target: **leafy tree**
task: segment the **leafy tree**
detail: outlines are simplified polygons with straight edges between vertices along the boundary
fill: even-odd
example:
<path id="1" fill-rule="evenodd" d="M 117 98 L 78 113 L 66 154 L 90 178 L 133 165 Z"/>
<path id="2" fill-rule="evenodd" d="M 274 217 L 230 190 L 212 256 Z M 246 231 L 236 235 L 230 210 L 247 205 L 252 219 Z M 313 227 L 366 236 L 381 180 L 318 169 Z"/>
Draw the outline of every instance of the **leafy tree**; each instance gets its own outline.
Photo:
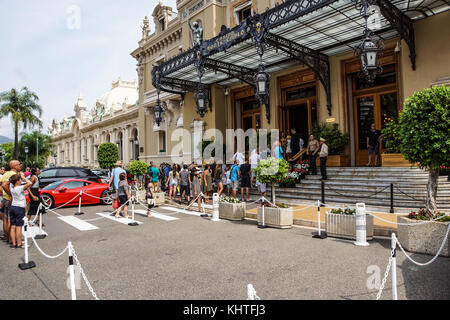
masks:
<path id="1" fill-rule="evenodd" d="M 42 122 L 40 118 L 42 115 L 42 108 L 38 103 L 39 99 L 37 95 L 26 87 L 25 87 L 20 91 L 13 89 L 0 93 L 0 118 L 7 117 L 11 117 L 14 129 L 14 152 L 13 154 L 15 159 L 19 159 L 19 128 L 27 129 L 29 127 L 33 127 L 37 126 L 42 128 Z"/>
<path id="2" fill-rule="evenodd" d="M 36 166 L 40 168 L 44 167 L 49 156 L 53 153 L 54 147 L 52 141 L 51 136 L 43 134 L 38 131 L 35 131 L 31 133 L 22 133 L 19 143 L 19 150 L 24 150 L 27 146 L 29 150 L 28 157 L 28 161 L 26 161 L 26 153 L 20 152 L 18 160 L 22 162 L 24 167 L 31 167 Z M 38 147 L 38 160 L 36 164 L 36 147 Z"/>
<path id="3" fill-rule="evenodd" d="M 289 168 L 289 164 L 286 160 L 282 159 L 277 159 L 273 157 L 269 157 L 266 159 L 262 159 L 258 164 L 257 168 L 254 170 L 257 180 L 262 183 L 266 183 L 271 185 L 272 189 L 272 201 L 275 205 L 276 198 L 275 200 L 275 189 L 274 185 L 279 182 L 286 177 Z"/>
<path id="4" fill-rule="evenodd" d="M 109 169 L 113 168 L 115 163 L 119 160 L 119 151 L 117 145 L 113 143 L 104 143 L 100 145 L 97 152 L 97 156 L 99 164 L 102 169 Z"/>
<path id="5" fill-rule="evenodd" d="M 350 137 L 348 133 L 344 134 L 340 131 L 338 123 L 329 124 L 325 123 L 319 126 L 312 129 L 312 133 L 317 140 L 323 138 L 327 141 L 326 143 L 329 148 L 329 155 L 340 155 L 344 154 L 345 148 L 349 141 Z"/>
<path id="6" fill-rule="evenodd" d="M 450 164 L 450 140 L 449 136 L 450 130 L 450 87 L 442 86 L 438 87 L 427 88 L 420 92 L 415 93 L 405 101 L 404 108 L 400 116 L 400 127 L 399 132 L 401 139 L 401 152 L 405 158 L 412 163 L 416 163 L 422 168 L 428 169 L 429 173 L 427 188 L 427 209 L 435 213 L 437 209 L 436 198 L 438 184 L 439 166 Z"/>
<path id="7" fill-rule="evenodd" d="M 135 176 L 141 176 L 146 174 L 148 169 L 148 165 L 146 162 L 137 160 L 135 160 L 131 162 L 128 169 L 131 174 Z"/>
<path id="8" fill-rule="evenodd" d="M 4 159 L 4 164 L 6 164 L 10 162 L 13 158 L 14 146 L 14 142 L 7 142 L 9 143 L 4 143 L 0 146 L 3 148 L 4 152 L 3 161 Z"/>

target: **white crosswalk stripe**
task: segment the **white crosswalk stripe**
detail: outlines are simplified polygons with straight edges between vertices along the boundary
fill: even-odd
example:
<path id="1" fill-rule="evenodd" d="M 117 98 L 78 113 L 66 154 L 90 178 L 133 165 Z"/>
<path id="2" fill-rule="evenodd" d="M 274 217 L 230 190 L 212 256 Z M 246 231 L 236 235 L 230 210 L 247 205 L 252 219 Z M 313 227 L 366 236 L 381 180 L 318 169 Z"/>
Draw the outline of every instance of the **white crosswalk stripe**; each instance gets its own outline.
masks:
<path id="1" fill-rule="evenodd" d="M 165 206 L 161 207 L 158 207 L 161 209 L 171 211 L 178 213 L 183 213 L 189 215 L 199 216 L 203 213 L 198 212 L 190 211 L 178 208 L 168 207 L 169 206 Z"/>
<path id="2" fill-rule="evenodd" d="M 116 218 L 109 213 L 105 213 L 101 212 L 103 213 L 97 213 L 97 215 L 98 215 L 113 221 L 119 222 L 119 223 L 128 225 L 130 223 L 134 221 L 132 219 L 128 219 L 123 217 Z M 137 222 L 139 225 L 143 223 L 136 220 L 133 222 Z"/>
<path id="3" fill-rule="evenodd" d="M 166 221 L 175 221 L 180 219 L 178 218 L 177 218 L 165 215 L 157 212 L 153 209 L 151 211 L 151 218 L 155 218 L 160 219 Z M 148 217 L 147 216 L 147 212 L 148 211 L 144 210 L 137 209 L 136 211 L 135 209 L 135 214 L 137 214 Z"/>
<path id="4" fill-rule="evenodd" d="M 73 216 L 63 216 L 57 218 L 59 219 L 70 225 L 75 228 L 81 231 L 87 231 L 100 229 L 98 227 L 82 220 L 77 218 Z"/>

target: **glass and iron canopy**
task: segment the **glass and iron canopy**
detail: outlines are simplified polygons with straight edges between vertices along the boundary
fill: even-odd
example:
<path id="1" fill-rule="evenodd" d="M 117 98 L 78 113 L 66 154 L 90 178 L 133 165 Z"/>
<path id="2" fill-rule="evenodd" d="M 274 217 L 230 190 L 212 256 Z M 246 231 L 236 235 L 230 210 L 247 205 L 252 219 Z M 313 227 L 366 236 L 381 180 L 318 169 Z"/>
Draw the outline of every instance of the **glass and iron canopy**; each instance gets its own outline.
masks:
<path id="1" fill-rule="evenodd" d="M 154 86 L 159 90 L 183 95 L 187 92 L 199 92 L 200 84 L 204 95 L 209 96 L 212 84 L 227 86 L 240 82 L 247 83 L 255 88 L 257 97 L 264 92 L 268 94 L 268 78 L 270 73 L 285 69 L 299 63 L 308 67 L 313 71 L 326 92 L 328 112 L 331 116 L 331 93 L 329 56 L 349 51 L 356 51 L 361 55 L 362 71 L 368 78 L 374 76 L 375 72 L 367 72 L 377 68 L 378 55 L 380 50 L 374 38 L 384 41 L 398 36 L 405 41 L 409 51 L 412 70 L 416 68 L 416 54 L 413 21 L 434 15 L 449 9 L 450 5 L 447 0 L 289 0 L 262 13 L 248 17 L 239 25 L 231 29 L 223 26 L 219 35 L 202 43 L 155 67 L 152 72 Z M 367 30 L 367 20 L 361 10 L 363 5 L 378 6 L 380 15 L 375 28 L 371 28 L 369 37 Z M 197 110 L 200 115 L 206 110 L 205 104 L 200 104 L 201 100 L 196 99 Z M 203 103 L 209 103 L 211 109 L 211 99 L 205 99 Z M 260 70 L 263 58 L 264 69 Z M 259 35 L 258 41 L 255 40 L 255 34 Z M 270 122 L 270 114 L 266 115 Z"/>

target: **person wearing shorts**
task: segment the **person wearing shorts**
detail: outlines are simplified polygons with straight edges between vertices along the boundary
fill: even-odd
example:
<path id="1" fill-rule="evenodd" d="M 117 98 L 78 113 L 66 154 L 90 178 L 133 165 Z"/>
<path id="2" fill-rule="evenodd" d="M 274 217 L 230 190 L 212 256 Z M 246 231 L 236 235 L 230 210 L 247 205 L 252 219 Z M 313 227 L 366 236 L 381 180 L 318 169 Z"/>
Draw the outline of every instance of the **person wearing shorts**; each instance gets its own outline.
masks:
<path id="1" fill-rule="evenodd" d="M 12 244 L 10 236 L 10 230 L 11 226 L 10 221 L 10 213 L 11 201 L 10 184 L 9 179 L 14 175 L 21 171 L 21 166 L 20 162 L 16 160 L 12 160 L 7 167 L 5 172 L 0 179 L 0 183 L 2 191 L 3 201 L 2 199 L 3 215 L 3 225 L 4 237 L 1 239 L 10 244 Z"/>
<path id="2" fill-rule="evenodd" d="M 24 226 L 25 210 L 26 203 L 25 194 L 25 190 L 27 190 L 32 186 L 32 182 L 25 177 L 23 173 L 18 173 L 9 178 L 10 186 L 10 190 L 12 198 L 10 212 L 10 220 L 11 224 L 10 235 L 12 244 L 9 246 L 12 248 L 24 248 L 22 244 L 22 227 Z M 25 185 L 21 185 L 22 180 L 25 180 L 26 184 Z"/>
<path id="3" fill-rule="evenodd" d="M 119 198 L 120 207 L 117 211 L 115 215 L 116 218 L 119 218 L 121 213 L 122 209 L 124 210 L 124 216 L 125 218 L 129 218 L 128 211 L 128 202 L 131 196 L 130 197 L 130 192 L 129 190 L 130 188 L 127 181 L 125 173 L 121 173 L 119 177 L 120 181 L 118 187 L 118 200 Z"/>
<path id="4" fill-rule="evenodd" d="M 234 198 L 236 198 L 236 196 L 239 186 L 240 172 L 240 168 L 237 161 L 234 161 L 234 164 L 231 168 L 230 178 L 232 186 L 232 193 Z"/>
<path id="5" fill-rule="evenodd" d="M 371 166 L 372 159 L 372 155 L 375 155 L 375 159 L 374 164 L 373 166 L 377 166 L 378 160 L 380 141 L 381 135 L 382 137 L 381 131 L 377 130 L 375 124 L 371 124 L 371 128 L 369 131 L 367 138 L 367 146 L 369 153 L 369 158 L 368 162 L 366 166 Z"/>
<path id="6" fill-rule="evenodd" d="M 190 185 L 191 183 L 190 172 L 188 169 L 187 165 L 184 165 L 183 168 L 179 174 L 180 180 L 180 205 L 182 202 L 183 195 L 184 193 L 187 198 L 188 204 L 190 201 Z"/>

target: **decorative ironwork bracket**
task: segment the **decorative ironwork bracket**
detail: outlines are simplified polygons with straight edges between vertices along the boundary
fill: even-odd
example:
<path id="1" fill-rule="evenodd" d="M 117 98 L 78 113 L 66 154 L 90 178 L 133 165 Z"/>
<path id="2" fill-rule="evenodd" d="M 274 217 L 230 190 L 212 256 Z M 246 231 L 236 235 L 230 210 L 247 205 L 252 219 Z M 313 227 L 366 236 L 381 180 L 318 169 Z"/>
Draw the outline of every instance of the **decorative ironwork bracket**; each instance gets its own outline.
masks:
<path id="1" fill-rule="evenodd" d="M 253 85 L 253 76 L 255 72 L 253 69 L 248 68 L 212 59 L 206 58 L 204 62 L 204 66 L 205 68 L 221 72 L 245 82 L 250 85 Z"/>
<path id="2" fill-rule="evenodd" d="M 415 34 L 412 20 L 405 14 L 388 0 L 374 0 L 380 9 L 380 13 L 387 19 L 392 27 L 397 30 L 400 36 L 408 45 L 410 52 L 410 58 L 413 70 L 416 70 L 416 62 L 415 39 Z"/>
<path id="3" fill-rule="evenodd" d="M 269 33 L 266 35 L 266 42 L 271 46 L 283 51 L 293 58 L 299 61 L 313 70 L 316 76 L 323 86 L 326 92 L 327 100 L 327 110 L 330 117 L 332 112 L 331 95 L 331 89 L 330 70 L 329 57 L 326 55 L 282 37 Z"/>

